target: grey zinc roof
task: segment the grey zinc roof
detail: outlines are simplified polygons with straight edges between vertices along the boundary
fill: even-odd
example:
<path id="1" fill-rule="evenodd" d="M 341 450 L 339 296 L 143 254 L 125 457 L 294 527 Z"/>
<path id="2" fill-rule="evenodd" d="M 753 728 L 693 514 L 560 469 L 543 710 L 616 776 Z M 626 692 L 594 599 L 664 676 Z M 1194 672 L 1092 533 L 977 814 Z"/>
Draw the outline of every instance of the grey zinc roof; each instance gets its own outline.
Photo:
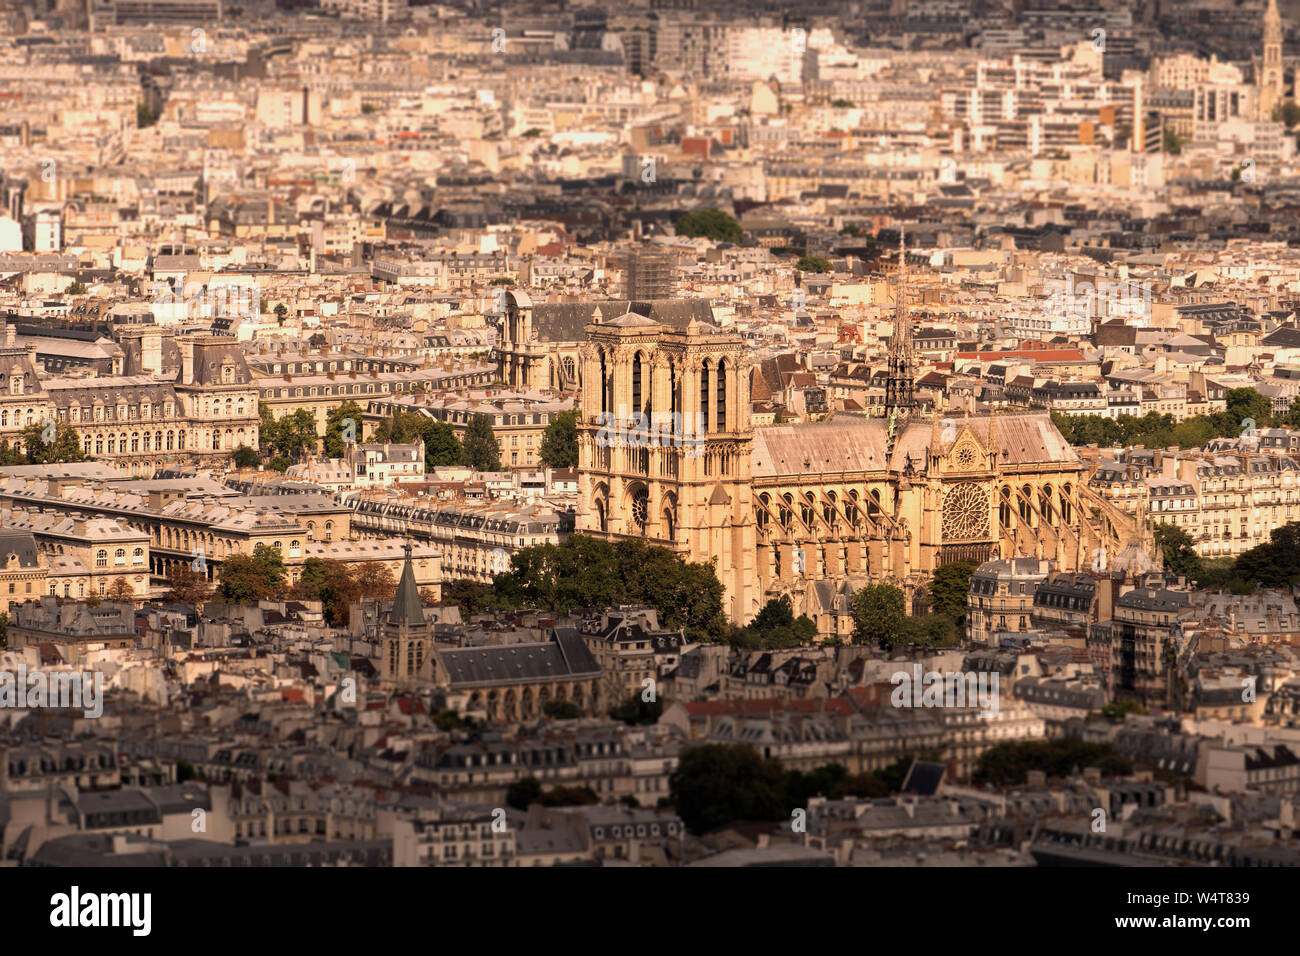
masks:
<path id="1" fill-rule="evenodd" d="M 599 672 L 599 667 L 579 637 L 576 647 L 571 641 L 563 648 L 559 641 L 544 643 L 506 645 L 480 648 L 466 648 L 441 651 L 440 658 L 453 687 L 535 681 L 548 678 L 591 676 Z"/>

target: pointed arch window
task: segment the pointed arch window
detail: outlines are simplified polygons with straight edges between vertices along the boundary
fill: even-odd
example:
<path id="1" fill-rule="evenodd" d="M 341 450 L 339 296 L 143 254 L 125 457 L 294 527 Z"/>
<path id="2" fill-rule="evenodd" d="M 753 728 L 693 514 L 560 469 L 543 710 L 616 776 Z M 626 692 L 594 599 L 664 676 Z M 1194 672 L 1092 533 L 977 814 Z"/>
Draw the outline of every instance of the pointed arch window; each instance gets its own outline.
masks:
<path id="1" fill-rule="evenodd" d="M 707 360 L 701 366 L 699 391 L 700 397 L 699 405 L 700 425 L 700 432 L 710 431 L 709 423 L 710 383 L 710 366 Z"/>
<path id="2" fill-rule="evenodd" d="M 718 362 L 716 381 L 716 423 L 715 427 L 717 431 L 727 431 L 726 373 L 726 364 L 725 359 Z"/>
<path id="3" fill-rule="evenodd" d="M 633 415 L 640 413 L 643 407 L 642 403 L 643 393 L 643 360 L 639 351 L 634 357 L 632 369 L 632 407 Z"/>
<path id="4" fill-rule="evenodd" d="M 609 409 L 611 390 L 611 384 L 609 380 L 606 357 L 602 350 L 600 357 L 601 397 L 601 413 L 608 413 Z"/>

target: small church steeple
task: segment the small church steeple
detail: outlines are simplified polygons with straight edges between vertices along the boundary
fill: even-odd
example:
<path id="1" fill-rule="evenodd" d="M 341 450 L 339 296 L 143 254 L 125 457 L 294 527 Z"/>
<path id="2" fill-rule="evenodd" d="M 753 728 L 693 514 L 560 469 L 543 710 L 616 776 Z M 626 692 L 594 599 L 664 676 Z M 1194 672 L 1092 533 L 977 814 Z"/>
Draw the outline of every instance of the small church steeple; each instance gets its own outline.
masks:
<path id="1" fill-rule="evenodd" d="M 432 631 L 424 616 L 412 560 L 412 546 L 408 540 L 405 546 L 405 561 L 392 608 L 382 629 L 380 672 L 382 681 L 401 686 L 431 679 Z"/>
<path id="2" fill-rule="evenodd" d="M 389 616 L 389 624 L 396 626 L 408 625 L 424 626 L 425 620 L 412 562 L 413 545 L 408 540 L 404 547 L 405 559 L 393 606 Z"/>

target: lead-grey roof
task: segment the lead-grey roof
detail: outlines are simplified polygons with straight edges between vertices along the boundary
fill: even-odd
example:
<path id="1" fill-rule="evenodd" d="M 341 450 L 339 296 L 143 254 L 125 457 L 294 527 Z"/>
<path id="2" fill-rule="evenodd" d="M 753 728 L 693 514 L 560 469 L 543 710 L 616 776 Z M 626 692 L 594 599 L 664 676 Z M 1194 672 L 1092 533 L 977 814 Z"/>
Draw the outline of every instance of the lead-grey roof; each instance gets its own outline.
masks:
<path id="1" fill-rule="evenodd" d="M 575 631 L 572 636 L 556 636 L 556 640 L 546 643 L 521 644 L 476 648 L 463 648 L 441 651 L 440 658 L 453 687 L 510 683 L 525 683 L 552 678 L 590 677 L 599 674 L 599 666 Z"/>

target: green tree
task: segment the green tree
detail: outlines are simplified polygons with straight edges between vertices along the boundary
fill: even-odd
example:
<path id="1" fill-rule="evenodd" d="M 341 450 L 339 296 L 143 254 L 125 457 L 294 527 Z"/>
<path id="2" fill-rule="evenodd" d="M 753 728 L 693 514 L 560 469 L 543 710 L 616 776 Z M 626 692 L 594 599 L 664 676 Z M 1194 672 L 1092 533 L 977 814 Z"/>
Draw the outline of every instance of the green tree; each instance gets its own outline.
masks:
<path id="1" fill-rule="evenodd" d="M 1272 421 L 1272 402 L 1253 388 L 1243 387 L 1228 390 L 1225 397 L 1225 413 L 1230 419 L 1232 431 L 1228 434 L 1238 434 L 1243 423 L 1248 419 L 1254 422 L 1256 428 L 1268 427 Z"/>
<path id="2" fill-rule="evenodd" d="M 380 443 L 392 442 L 397 443 L 411 443 L 420 435 L 423 417 L 413 412 L 407 412 L 398 410 L 391 418 L 380 421 L 374 430 L 373 441 Z"/>
<path id="3" fill-rule="evenodd" d="M 831 102 L 831 106 L 835 108 L 853 108 L 855 104 L 851 101 L 843 98 L 837 98 Z"/>
<path id="4" fill-rule="evenodd" d="M 56 425 L 48 422 L 44 424 L 36 423 L 23 428 L 23 441 L 27 449 L 27 459 L 30 464 L 53 464 L 85 461 L 85 456 L 80 436 L 74 427 L 69 423 L 61 422 Z"/>
<path id="5" fill-rule="evenodd" d="M 497 277 L 489 281 L 489 286 L 514 286 L 516 283 L 514 279 L 509 277 Z"/>
<path id="6" fill-rule="evenodd" d="M 1183 141 L 1175 132 L 1171 127 L 1164 127 L 1162 135 L 1162 147 L 1163 151 L 1175 156 L 1179 154 L 1183 145 Z"/>
<path id="7" fill-rule="evenodd" d="M 226 559 L 222 565 L 218 593 L 224 601 L 237 604 L 252 604 L 265 599 L 275 599 L 283 594 L 285 582 L 285 570 L 280 551 L 265 544 L 257 544 L 252 555 L 236 554 Z"/>
<path id="8" fill-rule="evenodd" d="M 883 583 L 866 585 L 853 594 L 854 642 L 865 644 L 873 644 L 885 649 L 892 647 L 900 635 L 906 619 L 903 591 L 895 586 Z"/>
<path id="9" fill-rule="evenodd" d="M 324 442 L 324 452 L 326 457 L 336 459 L 344 458 L 346 451 L 346 437 L 351 436 L 351 441 L 359 441 L 362 430 L 362 408 L 354 401 L 347 401 L 332 409 L 327 415 Z"/>
<path id="10" fill-rule="evenodd" d="M 7 633 L 9 622 L 9 617 L 7 611 L 0 611 L 0 649 L 6 649 L 8 646 L 8 640 Z"/>
<path id="11" fill-rule="evenodd" d="M 544 433 L 539 455 L 541 462 L 554 468 L 576 468 L 578 464 L 577 424 L 578 414 L 577 410 L 569 410 L 560 413 L 550 422 Z"/>
<path id="12" fill-rule="evenodd" d="M 275 306 L 273 311 L 276 317 L 278 325 L 283 326 L 283 325 L 288 313 L 288 308 L 282 303 L 280 303 Z"/>
<path id="13" fill-rule="evenodd" d="M 995 786 L 1024 785 L 1030 770 L 1042 770 L 1051 778 L 1065 777 L 1085 767 L 1095 767 L 1109 775 L 1129 774 L 1132 770 L 1132 763 L 1116 751 L 1111 744 L 1092 743 L 1077 738 L 1066 737 L 1057 739 L 1008 742 L 998 744 L 983 753 L 978 760 L 972 781 L 977 784 L 991 783 Z"/>
<path id="14" fill-rule="evenodd" d="M 546 702 L 543 708 L 544 715 L 550 718 L 560 720 L 576 719 L 582 717 L 582 710 L 575 702 L 566 700 L 552 700 Z"/>
<path id="15" fill-rule="evenodd" d="M 931 609 L 936 612 L 950 617 L 958 628 L 964 628 L 965 616 L 970 577 L 979 565 L 975 561 L 959 561 L 943 565 L 936 569 L 929 586 Z"/>
<path id="16" fill-rule="evenodd" d="M 492 426 L 491 418 L 487 414 L 476 413 L 467 425 L 462 443 L 462 464 L 480 471 L 497 471 L 501 469 L 500 450 Z"/>
<path id="17" fill-rule="evenodd" d="M 108 600 L 123 603 L 135 603 L 135 591 L 125 576 L 120 575 L 115 578 L 113 583 L 109 588 L 106 596 Z"/>
<path id="18" fill-rule="evenodd" d="M 198 776 L 196 769 L 187 761 L 182 759 L 177 761 L 176 768 L 176 779 L 177 783 L 184 783 L 192 779 L 196 779 Z"/>
<path id="19" fill-rule="evenodd" d="M 1293 522 L 1270 531 L 1270 541 L 1249 550 L 1238 556 L 1233 566 L 1232 578 L 1240 580 L 1246 586 L 1270 588 L 1289 588 L 1300 579 L 1300 522 Z"/>
<path id="20" fill-rule="evenodd" d="M 722 607 L 724 590 L 717 577 L 714 563 L 685 562 L 670 550 L 633 539 L 613 543 L 585 535 L 573 534 L 561 545 L 546 544 L 521 549 L 512 556 L 512 570 L 494 580 L 489 605 L 480 604 L 480 609 L 528 607 L 567 613 L 579 608 L 604 607 L 619 603 L 641 604 L 656 608 L 662 627 L 683 630 L 690 641 L 720 640 L 727 632 Z M 454 585 L 446 590 L 449 597 L 457 593 Z"/>
<path id="21" fill-rule="evenodd" d="M 87 293 L 88 289 L 87 285 L 83 282 L 79 280 L 75 280 L 67 286 L 65 292 L 69 295 L 83 295 Z"/>
<path id="22" fill-rule="evenodd" d="M 153 125 L 157 120 L 157 116 L 152 112 L 148 106 L 143 103 L 138 103 L 136 112 L 138 128 L 145 128 Z"/>
<path id="23" fill-rule="evenodd" d="M 534 803 L 538 802 L 542 793 L 541 783 L 534 777 L 529 776 L 521 779 L 511 784 L 507 789 L 506 802 L 509 807 L 519 810 L 525 811 Z"/>
<path id="24" fill-rule="evenodd" d="M 830 261 L 822 257 L 814 256 L 803 256 L 798 259 L 795 266 L 796 269 L 803 272 L 824 273 L 829 273 L 833 271 L 833 267 Z"/>
<path id="25" fill-rule="evenodd" d="M 164 597 L 165 601 L 194 605 L 199 605 L 210 597 L 211 589 L 206 579 L 187 562 L 181 562 L 172 565 L 168 573 L 169 591 Z"/>
<path id="26" fill-rule="evenodd" d="M 263 403 L 258 406 L 262 417 L 259 436 L 261 447 L 264 453 L 273 451 L 279 455 L 292 459 L 299 457 L 307 450 L 315 451 L 318 439 L 314 415 L 307 409 L 299 409 L 279 419 L 274 419 L 268 406 Z"/>
<path id="27" fill-rule="evenodd" d="M 543 806 L 556 807 L 594 805 L 600 802 L 599 797 L 589 786 L 575 787 L 559 785 L 540 795 L 539 801 Z"/>
<path id="28" fill-rule="evenodd" d="M 298 582 L 292 593 L 299 599 L 322 602 L 326 622 L 337 627 L 346 627 L 349 623 L 351 606 L 365 598 L 391 599 L 395 595 L 397 584 L 392 572 L 386 565 L 372 562 L 350 565 L 344 562 L 312 557 L 303 563 Z"/>
<path id="29" fill-rule="evenodd" d="M 704 833 L 738 821 L 777 821 L 788 817 L 785 802 L 785 778 L 778 761 L 763 758 L 747 745 L 707 744 L 686 749 L 681 755 L 677 769 L 670 775 L 670 794 L 679 816 L 694 834 Z"/>
<path id="30" fill-rule="evenodd" d="M 1300 429 L 1300 397 L 1293 400 L 1286 414 L 1278 420 L 1278 425 L 1294 429 Z"/>
<path id="31" fill-rule="evenodd" d="M 609 716 L 613 719 L 632 725 L 654 724 L 659 720 L 663 710 L 663 701 L 657 695 L 655 700 L 649 701 L 644 700 L 641 693 L 634 693 L 618 705 L 609 710 Z"/>
<path id="32" fill-rule="evenodd" d="M 678 235 L 689 237 L 702 237 L 717 241 L 724 241 L 739 245 L 743 238 L 743 231 L 738 221 L 730 215 L 718 209 L 709 208 L 695 211 L 679 218 L 676 222 L 676 230 Z"/>
<path id="33" fill-rule="evenodd" d="M 728 641 L 733 647 L 755 649 L 787 649 L 811 643 L 817 635 L 817 624 L 805 615 L 795 617 L 788 597 L 770 599 L 760 610 L 748 627 L 732 629 Z"/>
<path id="34" fill-rule="evenodd" d="M 261 461 L 261 457 L 257 451 L 245 445 L 240 445 L 234 452 L 231 457 L 232 463 L 236 468 L 247 468 L 256 467 Z"/>
<path id="35" fill-rule="evenodd" d="M 1190 581 L 1199 581 L 1204 571 L 1200 556 L 1196 552 L 1194 539 L 1183 529 L 1174 525 L 1163 523 L 1157 523 L 1154 528 L 1155 546 L 1160 549 L 1166 569 L 1185 577 Z"/>
<path id="36" fill-rule="evenodd" d="M 461 444 L 452 426 L 445 422 L 430 418 L 424 418 L 422 425 L 422 437 L 425 444 L 425 458 L 426 470 L 455 465 L 460 461 L 463 452 Z"/>

